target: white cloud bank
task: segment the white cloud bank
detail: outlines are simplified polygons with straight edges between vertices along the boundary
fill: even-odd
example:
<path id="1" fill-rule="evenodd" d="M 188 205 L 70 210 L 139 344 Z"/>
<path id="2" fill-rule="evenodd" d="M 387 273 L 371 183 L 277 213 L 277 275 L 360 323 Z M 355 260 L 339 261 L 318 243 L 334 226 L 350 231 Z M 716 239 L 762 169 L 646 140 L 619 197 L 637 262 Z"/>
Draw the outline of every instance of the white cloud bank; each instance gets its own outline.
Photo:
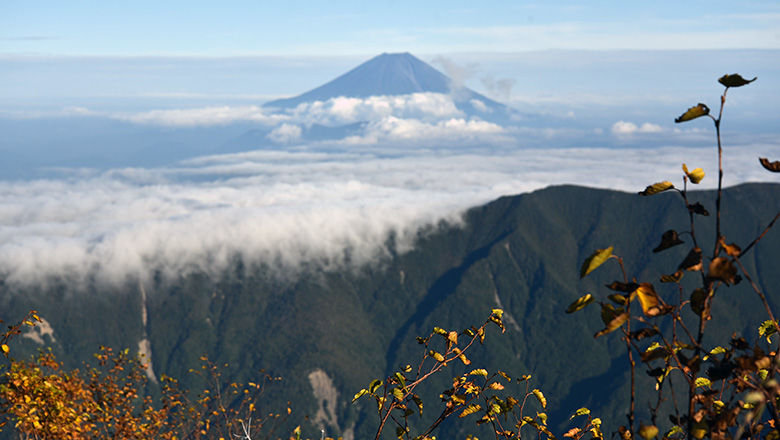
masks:
<path id="1" fill-rule="evenodd" d="M 286 151 L 264 151 L 197 158 L 170 169 L 120 169 L 86 177 L 0 183 L 0 273 L 7 283 L 34 284 L 53 276 L 78 281 L 124 282 L 129 277 L 149 277 L 155 270 L 172 277 L 193 271 L 220 273 L 236 255 L 290 275 L 311 266 L 330 269 L 376 262 L 388 255 L 387 237 L 394 233 L 400 251 L 411 249 L 420 228 L 443 220 L 457 223 L 463 210 L 503 195 L 527 192 L 555 184 L 567 183 L 634 191 L 658 180 L 680 181 L 682 162 L 709 171 L 701 187 L 713 188 L 716 162 L 715 150 L 670 147 L 655 149 L 520 149 L 504 152 L 461 149 L 429 151 L 378 149 L 374 147 L 357 147 L 346 152 Z M 775 177 L 761 169 L 755 157 L 780 158 L 780 144 L 734 146 L 726 150 L 726 185 L 745 181 L 770 180 Z"/>
<path id="2" fill-rule="evenodd" d="M 663 132 L 663 128 L 657 124 L 647 123 L 643 123 L 640 127 L 634 123 L 621 120 L 613 124 L 610 131 L 615 135 L 622 136 L 640 133 L 644 134 L 649 133 L 659 133 Z"/>

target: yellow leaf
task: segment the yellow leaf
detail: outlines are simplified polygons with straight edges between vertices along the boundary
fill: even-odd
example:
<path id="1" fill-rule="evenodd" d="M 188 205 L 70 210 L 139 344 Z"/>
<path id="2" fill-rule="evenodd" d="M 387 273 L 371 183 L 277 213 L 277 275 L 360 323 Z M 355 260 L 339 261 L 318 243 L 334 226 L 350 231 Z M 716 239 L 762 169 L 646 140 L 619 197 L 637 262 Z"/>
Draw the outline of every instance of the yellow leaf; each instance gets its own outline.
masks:
<path id="1" fill-rule="evenodd" d="M 539 389 L 534 389 L 532 392 L 537 399 L 541 403 L 543 408 L 546 408 L 547 402 L 547 400 Z"/>
<path id="2" fill-rule="evenodd" d="M 458 332 L 456 331 L 450 331 L 447 336 L 448 340 L 454 344 L 457 344 L 458 336 Z"/>
<path id="3" fill-rule="evenodd" d="M 566 309 L 566 313 L 573 313 L 582 309 L 593 302 L 595 300 L 592 294 L 586 294 L 578 299 L 574 302 Z"/>
<path id="4" fill-rule="evenodd" d="M 597 338 L 613 331 L 622 326 L 629 318 L 629 314 L 624 312 L 613 318 L 610 322 L 606 324 L 606 328 L 596 333 L 593 337 Z"/>
<path id="5" fill-rule="evenodd" d="M 429 352 L 429 356 L 433 357 L 436 361 L 441 362 L 445 361 L 444 360 L 444 356 L 439 353 L 432 350 L 430 351 Z"/>
<path id="6" fill-rule="evenodd" d="M 611 246 L 605 249 L 598 249 L 585 260 L 581 268 L 581 279 L 604 263 L 606 260 L 612 256 L 613 247 Z"/>
<path id="7" fill-rule="evenodd" d="M 654 195 L 655 194 L 669 190 L 674 189 L 674 185 L 668 181 L 664 181 L 662 182 L 658 182 L 653 184 L 646 187 L 644 191 L 639 192 L 639 195 L 646 196 Z"/>
<path id="8" fill-rule="evenodd" d="M 689 172 L 687 166 L 683 163 L 683 170 L 689 179 L 693 184 L 698 184 L 705 177 L 705 173 L 702 168 L 696 168 Z"/>
<path id="9" fill-rule="evenodd" d="M 637 297 L 638 297 L 644 312 L 646 316 L 658 316 L 658 308 L 659 302 L 658 297 L 652 285 L 648 283 L 641 283 L 635 292 Z"/>
<path id="10" fill-rule="evenodd" d="M 482 376 L 487 377 L 488 374 L 486 369 L 475 369 L 468 373 L 468 375 L 478 375 Z"/>
<path id="11" fill-rule="evenodd" d="M 645 440 L 650 440 L 654 438 L 658 435 L 659 429 L 654 425 L 645 425 L 640 422 L 640 426 L 638 434 Z"/>
<path id="12" fill-rule="evenodd" d="M 482 407 L 478 404 L 471 404 L 464 409 L 459 416 L 459 418 L 462 418 L 475 413 L 479 411 L 481 411 Z"/>
<path id="13" fill-rule="evenodd" d="M 8 353 L 10 350 L 8 345 L 7 344 L 3 344 L 0 347 L 2 349 L 3 353 Z"/>

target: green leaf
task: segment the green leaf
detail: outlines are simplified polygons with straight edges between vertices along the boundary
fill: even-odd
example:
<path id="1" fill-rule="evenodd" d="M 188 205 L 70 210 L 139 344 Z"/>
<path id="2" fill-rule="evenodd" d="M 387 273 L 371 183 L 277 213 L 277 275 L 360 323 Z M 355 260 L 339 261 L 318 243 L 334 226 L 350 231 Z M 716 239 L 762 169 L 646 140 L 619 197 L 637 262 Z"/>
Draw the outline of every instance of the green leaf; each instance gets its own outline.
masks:
<path id="1" fill-rule="evenodd" d="M 653 360 L 661 358 L 665 358 L 669 355 L 669 351 L 658 343 L 657 342 L 652 344 L 647 348 L 645 352 L 641 353 L 640 356 L 643 362 L 649 362 Z"/>
<path id="2" fill-rule="evenodd" d="M 446 337 L 448 333 L 447 331 L 439 327 L 434 327 L 433 332 L 433 333 L 441 335 Z"/>
<path id="3" fill-rule="evenodd" d="M 710 110 L 705 104 L 699 103 L 697 106 L 689 108 L 684 114 L 675 119 L 675 123 L 679 123 L 684 122 L 695 119 L 699 117 L 709 115 Z"/>
<path id="4" fill-rule="evenodd" d="M 758 329 L 760 337 L 764 337 L 768 340 L 766 341 L 771 344 L 771 339 L 770 341 L 771 336 L 777 333 L 777 328 L 772 320 L 766 320 L 760 325 Z"/>
<path id="5" fill-rule="evenodd" d="M 759 160 L 762 166 L 767 170 L 771 172 L 776 172 L 780 173 L 780 161 L 777 161 L 771 162 L 766 158 L 759 158 Z"/>
<path id="6" fill-rule="evenodd" d="M 394 376 L 400 385 L 405 388 L 405 380 L 404 376 L 399 372 L 395 372 Z"/>
<path id="7" fill-rule="evenodd" d="M 671 438 L 673 435 L 678 434 L 684 434 L 684 430 L 680 427 L 681 426 L 675 425 L 666 433 L 664 437 L 667 438 Z"/>
<path id="8" fill-rule="evenodd" d="M 706 420 L 702 420 L 697 422 L 693 425 L 693 429 L 691 430 L 691 434 L 695 440 L 699 440 L 703 439 L 707 434 L 709 432 L 709 428 L 707 424 Z"/>
<path id="9" fill-rule="evenodd" d="M 662 182 L 658 182 L 648 186 L 642 191 L 638 193 L 639 195 L 646 196 L 654 195 L 668 190 L 674 189 L 674 185 L 668 181 L 664 181 Z"/>
<path id="10" fill-rule="evenodd" d="M 392 393 L 395 398 L 399 400 L 403 400 L 404 395 L 405 395 L 404 391 L 400 388 L 397 387 L 392 390 Z"/>
<path id="11" fill-rule="evenodd" d="M 717 346 L 708 353 L 711 355 L 723 354 L 727 352 L 727 351 L 724 347 L 718 346 Z"/>
<path id="12" fill-rule="evenodd" d="M 704 387 L 711 388 L 712 384 L 711 382 L 708 378 L 702 377 L 697 377 L 694 383 L 695 388 Z"/>
<path id="13" fill-rule="evenodd" d="M 574 302 L 566 309 L 566 313 L 573 313 L 582 309 L 590 304 L 594 302 L 594 297 L 590 294 L 586 294 L 578 299 Z"/>
<path id="14" fill-rule="evenodd" d="M 718 82 L 727 87 L 740 87 L 748 84 L 756 80 L 757 76 L 750 80 L 747 80 L 740 75 L 741 74 L 727 74 L 718 79 Z"/>
<path id="15" fill-rule="evenodd" d="M 583 407 L 579 409 L 570 417 L 569 421 L 570 420 L 578 416 L 584 415 L 588 415 L 590 414 L 590 410 L 588 408 L 584 407 Z"/>
<path id="16" fill-rule="evenodd" d="M 639 436 L 646 440 L 650 440 L 658 436 L 659 428 L 654 425 L 645 425 L 640 422 L 640 427 L 638 432 Z"/>
<path id="17" fill-rule="evenodd" d="M 581 268 L 581 279 L 604 263 L 612 255 L 613 247 L 611 246 L 605 249 L 601 249 L 597 250 L 586 259 L 583 264 Z"/>

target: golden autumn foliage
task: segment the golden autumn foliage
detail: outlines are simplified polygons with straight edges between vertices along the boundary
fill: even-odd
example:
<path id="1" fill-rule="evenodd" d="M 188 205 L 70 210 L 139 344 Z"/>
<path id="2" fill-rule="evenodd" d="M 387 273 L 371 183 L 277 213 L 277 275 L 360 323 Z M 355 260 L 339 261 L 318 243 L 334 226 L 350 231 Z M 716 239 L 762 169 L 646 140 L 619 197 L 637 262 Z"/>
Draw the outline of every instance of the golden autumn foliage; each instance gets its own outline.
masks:
<path id="1" fill-rule="evenodd" d="M 220 385 L 221 369 L 204 357 L 201 369 L 194 372 L 204 378 L 212 390 L 207 389 L 195 400 L 189 400 L 186 393 L 179 391 L 176 380 L 164 376 L 160 382 L 161 394 L 157 401 L 144 392 L 148 380 L 142 359 L 128 355 L 128 349 L 117 353 L 110 348 L 102 347 L 95 356 L 97 363 L 96 367 L 85 366 L 84 370 L 66 371 L 50 351 L 42 351 L 36 359 L 25 362 L 13 361 L 0 382 L 0 408 L 19 438 L 32 439 L 65 439 L 70 440 L 111 438 L 125 440 L 156 439 L 171 440 L 184 439 L 249 437 L 253 431 L 264 438 L 278 429 L 291 411 L 289 407 L 282 413 L 260 413 L 258 401 L 268 381 L 278 379 L 265 375 L 262 381 L 250 382 L 245 386 L 235 383 Z"/>

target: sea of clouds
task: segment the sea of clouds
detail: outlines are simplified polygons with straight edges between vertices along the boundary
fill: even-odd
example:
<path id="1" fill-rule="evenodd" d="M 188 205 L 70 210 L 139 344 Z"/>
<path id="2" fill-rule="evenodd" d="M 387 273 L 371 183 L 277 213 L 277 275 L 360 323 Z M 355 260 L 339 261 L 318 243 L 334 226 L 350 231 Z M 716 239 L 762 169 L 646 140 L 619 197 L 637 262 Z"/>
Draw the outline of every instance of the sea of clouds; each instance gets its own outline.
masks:
<path id="1" fill-rule="evenodd" d="M 597 148 L 526 149 L 482 151 L 355 148 L 347 152 L 314 152 L 305 148 L 200 157 L 166 168 L 129 168 L 95 172 L 80 170 L 64 177 L 29 181 L 0 181 L 0 270 L 6 283 L 31 285 L 52 277 L 83 283 L 89 280 L 112 283 L 147 277 L 156 272 L 173 278 L 196 270 L 218 275 L 237 256 L 288 275 L 313 267 L 326 270 L 370 264 L 413 247 L 420 229 L 443 222 L 459 225 L 465 210 L 504 195 L 529 192 L 552 185 L 573 184 L 630 191 L 642 190 L 646 184 L 668 179 L 681 186 L 681 163 L 704 168 L 709 173 L 701 187 L 714 188 L 717 163 L 715 148 L 692 148 L 668 146 L 650 150 Z M 725 152 L 728 167 L 725 184 L 770 180 L 772 176 L 758 166 L 757 156 L 780 158 L 780 144 L 743 145 Z M 388 248 L 388 236 L 394 235 L 394 249 Z"/>

